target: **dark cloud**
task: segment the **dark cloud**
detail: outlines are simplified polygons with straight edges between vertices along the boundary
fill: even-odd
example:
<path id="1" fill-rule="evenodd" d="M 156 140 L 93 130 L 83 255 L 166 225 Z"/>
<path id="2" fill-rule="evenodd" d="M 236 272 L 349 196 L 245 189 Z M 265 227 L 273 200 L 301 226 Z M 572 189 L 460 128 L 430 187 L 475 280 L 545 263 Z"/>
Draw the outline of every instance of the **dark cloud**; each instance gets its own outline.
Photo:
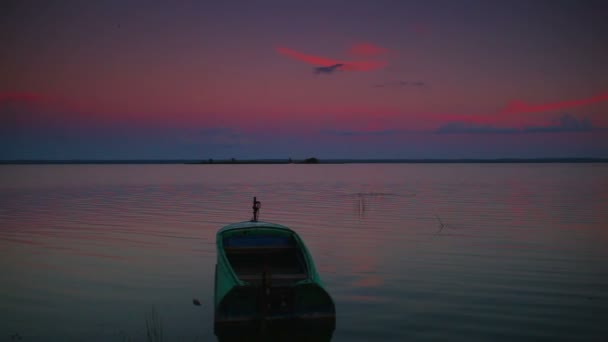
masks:
<path id="1" fill-rule="evenodd" d="M 500 133 L 550 133 L 573 132 L 588 132 L 602 130 L 606 130 L 603 128 L 596 127 L 586 118 L 577 118 L 569 114 L 563 114 L 562 116 L 553 120 L 551 124 L 544 126 L 527 126 L 522 128 L 504 127 L 499 127 L 491 125 L 455 121 L 446 123 L 437 129 L 436 133 L 448 134 L 453 133 L 467 133 L 480 134 L 489 133 L 493 134 Z"/>
<path id="2" fill-rule="evenodd" d="M 493 134 L 500 133 L 516 133 L 519 131 L 514 128 L 505 128 L 497 127 L 490 125 L 485 125 L 472 123 L 462 122 L 448 122 L 437 129 L 436 133 L 446 134 L 457 133 L 467 133 L 480 134 L 489 133 Z"/>
<path id="3" fill-rule="evenodd" d="M 232 148 L 246 145 L 252 142 L 251 137 L 246 136 L 245 134 L 236 129 L 228 127 L 212 127 L 199 130 L 185 131 L 176 136 L 178 143 L 189 145 L 202 145 L 207 147 L 224 148 Z"/>
<path id="4" fill-rule="evenodd" d="M 212 127 L 210 128 L 206 128 L 199 131 L 200 135 L 205 136 L 230 135 L 234 135 L 237 132 L 231 128 L 227 127 Z"/>
<path id="5" fill-rule="evenodd" d="M 344 65 L 340 63 L 338 63 L 336 64 L 324 67 L 317 67 L 313 69 L 316 74 L 321 74 L 323 73 L 330 74 L 337 70 Z"/>
<path id="6" fill-rule="evenodd" d="M 554 120 L 552 124 L 547 126 L 532 126 L 524 128 L 524 132 L 587 132 L 592 131 L 596 129 L 590 121 L 586 118 L 579 119 L 569 114 L 565 114 L 560 117 Z"/>
<path id="7" fill-rule="evenodd" d="M 352 130 L 325 130 L 320 132 L 327 135 L 331 135 L 347 137 L 373 136 L 390 136 L 405 133 L 407 132 L 400 130 L 382 130 L 374 131 Z"/>
<path id="8" fill-rule="evenodd" d="M 219 146 L 228 147 L 243 145 L 248 143 L 249 139 L 241 132 L 235 129 L 228 127 L 214 127 L 201 130 L 200 133 L 203 139 L 202 141 L 207 144 Z"/>

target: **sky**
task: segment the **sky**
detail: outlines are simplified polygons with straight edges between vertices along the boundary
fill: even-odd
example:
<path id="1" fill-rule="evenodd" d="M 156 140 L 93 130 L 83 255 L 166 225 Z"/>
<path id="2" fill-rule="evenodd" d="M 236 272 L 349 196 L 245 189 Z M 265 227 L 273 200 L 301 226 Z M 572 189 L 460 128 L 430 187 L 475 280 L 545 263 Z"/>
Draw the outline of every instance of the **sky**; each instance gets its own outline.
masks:
<path id="1" fill-rule="evenodd" d="M 214 159 L 299 158 L 491 158 L 608 157 L 608 19 L 608 5 L 603 1 L 161 1 L 8 1 L 0 3 L 0 159 Z"/>

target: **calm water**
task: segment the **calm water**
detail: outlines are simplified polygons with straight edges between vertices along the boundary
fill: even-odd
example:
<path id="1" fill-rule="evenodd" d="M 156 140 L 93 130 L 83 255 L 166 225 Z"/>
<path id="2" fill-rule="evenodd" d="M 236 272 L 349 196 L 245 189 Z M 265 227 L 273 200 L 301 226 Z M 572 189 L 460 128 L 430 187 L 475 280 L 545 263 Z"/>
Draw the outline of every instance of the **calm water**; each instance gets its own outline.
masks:
<path id="1" fill-rule="evenodd" d="M 291 226 L 305 239 L 337 308 L 337 328 L 332 341 L 606 341 L 608 331 L 608 164 L 370 164 L 366 165 L 52 165 L 0 166 L 0 341 L 10 340 L 16 332 L 26 341 L 116 341 L 145 339 L 145 315 L 152 307 L 161 315 L 167 341 L 213 341 L 213 280 L 216 230 L 226 224 L 250 219 L 251 198 L 256 195 L 262 202 L 261 219 Z M 199 298 L 203 306 L 192 306 L 192 298 Z"/>

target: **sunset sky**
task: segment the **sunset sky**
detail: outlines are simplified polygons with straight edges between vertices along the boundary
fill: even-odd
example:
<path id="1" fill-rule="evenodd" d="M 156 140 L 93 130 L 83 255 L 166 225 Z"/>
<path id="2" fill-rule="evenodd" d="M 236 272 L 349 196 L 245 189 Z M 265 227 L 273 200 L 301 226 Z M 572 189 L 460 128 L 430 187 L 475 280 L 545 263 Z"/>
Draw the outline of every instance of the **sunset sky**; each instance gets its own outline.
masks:
<path id="1" fill-rule="evenodd" d="M 603 1 L 152 1 L 65 1 L 2 1 L 0 13 L 0 159 L 107 159 L 308 158 L 492 158 L 515 157 L 608 157 L 608 5 Z"/>

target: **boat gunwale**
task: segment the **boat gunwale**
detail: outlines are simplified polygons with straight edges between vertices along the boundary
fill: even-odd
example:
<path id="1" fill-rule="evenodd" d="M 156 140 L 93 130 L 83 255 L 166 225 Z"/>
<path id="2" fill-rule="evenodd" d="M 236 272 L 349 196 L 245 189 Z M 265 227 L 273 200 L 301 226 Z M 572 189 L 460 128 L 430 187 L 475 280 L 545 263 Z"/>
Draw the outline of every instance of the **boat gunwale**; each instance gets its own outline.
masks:
<path id="1" fill-rule="evenodd" d="M 281 230 L 285 230 L 297 234 L 295 231 L 288 227 L 283 225 L 274 223 L 259 221 L 246 221 L 242 222 L 234 223 L 222 227 L 216 234 L 218 236 L 230 231 L 242 229 L 259 228 L 269 228 Z"/>

